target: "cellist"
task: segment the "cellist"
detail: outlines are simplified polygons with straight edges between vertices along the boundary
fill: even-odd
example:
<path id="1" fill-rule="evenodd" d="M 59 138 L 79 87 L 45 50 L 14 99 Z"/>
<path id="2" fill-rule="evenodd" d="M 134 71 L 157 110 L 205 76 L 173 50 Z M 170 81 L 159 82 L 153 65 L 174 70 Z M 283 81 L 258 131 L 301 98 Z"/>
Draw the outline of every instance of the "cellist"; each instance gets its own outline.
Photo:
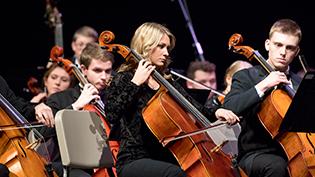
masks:
<path id="1" fill-rule="evenodd" d="M 30 121 L 37 121 L 46 125 L 50 127 L 54 125 L 54 117 L 52 113 L 52 111 L 50 107 L 43 103 L 37 104 L 32 104 L 26 100 L 23 99 L 23 98 L 16 95 L 15 94 L 9 86 L 3 77 L 0 74 L 0 92 L 2 95 L 4 97 L 25 117 Z"/>
<path id="2" fill-rule="evenodd" d="M 0 74 L 0 94 L 9 101 L 11 105 L 15 107 L 24 117 L 28 119 L 28 121 L 37 121 L 44 124 L 48 126 L 53 126 L 54 122 L 53 120 L 54 120 L 51 108 L 46 105 L 43 103 L 37 104 L 39 105 L 32 104 L 26 100 L 23 99 L 23 98 L 16 95 L 15 94 L 9 86 L 3 77 Z M 4 174 L 9 173 L 9 169 L 3 164 L 0 163 L 0 174 Z M 1 133 L 1 127 L 0 129 L 0 135 Z"/>
<path id="3" fill-rule="evenodd" d="M 113 78 L 109 86 L 106 90 L 106 104 L 105 111 L 111 123 L 120 124 L 121 128 L 120 141 L 120 150 L 118 154 L 118 159 L 116 163 L 117 173 L 119 177 L 181 177 L 186 176 L 185 172 L 181 169 L 174 157 L 168 149 L 163 147 L 146 125 L 143 118 L 142 111 L 149 101 L 157 92 L 160 86 L 159 84 L 151 75 L 154 70 L 164 73 L 170 61 L 170 51 L 175 47 L 175 37 L 168 28 L 160 24 L 152 22 L 146 22 L 137 28 L 131 41 L 131 49 L 135 51 L 145 59 L 137 63 L 127 62 L 122 64 Z M 179 84 L 170 80 L 170 82 L 200 110 L 210 119 L 215 120 L 218 118 L 226 119 L 231 122 L 235 122 L 239 119 L 233 112 L 223 109 L 213 110 L 209 110 L 199 104 L 190 97 Z M 159 119 L 159 115 L 153 118 Z"/>
<path id="4" fill-rule="evenodd" d="M 267 63 L 275 70 L 269 74 L 259 65 L 236 72 L 233 77 L 231 90 L 224 99 L 224 107 L 233 111 L 238 115 L 243 117 L 240 123 L 242 129 L 238 141 L 238 161 L 241 168 L 251 177 L 266 177 L 283 177 L 288 176 L 287 165 L 287 159 L 279 143 L 270 136 L 259 120 L 257 114 L 260 109 L 260 105 L 273 88 L 281 84 L 287 84 L 295 89 L 299 86 L 300 78 L 291 71 L 289 65 L 299 52 L 299 45 L 302 35 L 299 25 L 294 21 L 290 19 L 280 19 L 273 24 L 269 32 L 269 38 L 265 40 L 265 48 L 268 53 Z M 290 74 L 290 79 L 285 75 Z"/>
<path id="5" fill-rule="evenodd" d="M 111 77 L 112 71 L 112 66 L 114 61 L 114 57 L 111 53 L 101 49 L 97 43 L 91 42 L 93 43 L 88 43 L 81 53 L 80 60 L 81 65 L 80 67 L 83 75 L 89 83 L 85 84 L 83 88 L 78 84 L 72 88 L 70 88 L 52 95 L 47 99 L 46 104 L 52 108 L 54 115 L 61 109 L 65 109 L 81 110 L 93 100 L 104 100 L 104 90 Z M 47 128 L 41 131 L 45 137 L 52 137 L 56 145 L 53 152 L 51 152 L 52 156 L 53 165 L 57 170 L 58 176 L 63 176 L 63 171 L 56 133 L 54 128 Z M 93 170 L 71 169 L 68 176 L 87 177 L 93 175 Z"/>

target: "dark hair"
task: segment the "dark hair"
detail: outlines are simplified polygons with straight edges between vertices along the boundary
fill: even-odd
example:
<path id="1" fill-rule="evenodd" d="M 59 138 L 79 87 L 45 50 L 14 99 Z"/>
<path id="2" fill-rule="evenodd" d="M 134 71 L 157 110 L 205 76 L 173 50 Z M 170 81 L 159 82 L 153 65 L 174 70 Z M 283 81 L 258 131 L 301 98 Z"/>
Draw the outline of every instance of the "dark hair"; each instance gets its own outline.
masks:
<path id="1" fill-rule="evenodd" d="M 300 26 L 294 21 L 290 19 L 281 19 L 277 21 L 276 21 L 272 26 L 269 33 L 269 38 L 271 38 L 274 33 L 275 32 L 279 32 L 281 33 L 293 35 L 298 37 L 300 42 L 302 38 L 302 34 Z"/>
<path id="2" fill-rule="evenodd" d="M 195 76 L 195 72 L 198 70 L 200 70 L 211 73 L 211 72 L 215 72 L 216 70 L 216 66 L 215 64 L 208 61 L 191 61 L 189 65 L 187 71 L 187 77 L 191 78 L 192 80 Z"/>
<path id="3" fill-rule="evenodd" d="M 86 67 L 88 68 L 92 60 L 92 59 L 99 60 L 106 62 L 107 61 L 112 61 L 110 62 L 114 63 L 114 55 L 111 53 L 103 49 L 96 43 L 92 42 L 93 43 L 88 43 L 84 49 L 83 50 L 80 57 L 80 63 Z"/>

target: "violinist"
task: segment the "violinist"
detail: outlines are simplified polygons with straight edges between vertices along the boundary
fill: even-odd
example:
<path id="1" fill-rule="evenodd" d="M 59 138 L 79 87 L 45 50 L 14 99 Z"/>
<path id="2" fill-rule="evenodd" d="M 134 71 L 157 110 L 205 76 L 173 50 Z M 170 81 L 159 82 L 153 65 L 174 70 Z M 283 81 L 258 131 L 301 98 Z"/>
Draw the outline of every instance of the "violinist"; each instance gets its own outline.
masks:
<path id="1" fill-rule="evenodd" d="M 104 100 L 104 91 L 111 77 L 112 71 L 112 67 L 114 60 L 112 54 L 100 48 L 97 43 L 88 43 L 86 47 L 84 48 L 80 57 L 81 69 L 83 74 L 86 78 L 89 83 L 85 84 L 83 88 L 79 84 L 73 87 L 60 92 L 56 93 L 52 95 L 47 99 L 46 104 L 50 106 L 55 114 L 60 110 L 65 109 L 82 110 L 84 106 L 88 104 L 93 100 Z M 59 176 L 63 175 L 60 153 L 57 145 L 52 153 L 52 157 L 53 165 L 57 170 L 56 170 Z M 71 169 L 69 175 L 72 176 L 89 176 L 93 173 L 92 170 Z M 46 129 L 41 131 L 45 137 L 51 137 L 55 140 L 55 144 L 58 145 L 58 142 L 56 134 L 55 129 L 51 128 Z"/>
<path id="2" fill-rule="evenodd" d="M 270 134 L 266 130 L 261 123 L 257 115 L 260 109 L 260 105 L 273 88 L 277 87 L 280 84 L 286 84 L 296 89 L 300 81 L 299 77 L 290 71 L 289 65 L 297 55 L 299 51 L 299 45 L 302 35 L 299 25 L 294 21 L 290 19 L 280 19 L 273 24 L 269 32 L 269 38 L 265 40 L 265 48 L 268 53 L 267 63 L 275 70 L 269 74 L 259 65 L 236 72 L 233 77 L 231 89 L 224 100 L 224 107 L 233 111 L 238 115 L 243 117 L 240 122 L 241 130 L 238 141 L 238 161 L 240 166 L 246 173 L 250 177 L 264 176 L 273 177 L 283 177 L 288 176 L 287 165 L 287 159 L 282 149 L 277 141 L 271 138 Z M 285 75 L 290 73 L 290 79 Z"/>
<path id="3" fill-rule="evenodd" d="M 120 141 L 120 150 L 118 154 L 118 159 L 116 163 L 116 169 L 119 177 L 145 177 L 150 176 L 155 177 L 179 177 L 186 176 L 185 172 L 181 169 L 174 157 L 168 149 L 163 147 L 147 126 L 143 118 L 142 111 L 146 106 L 148 102 L 155 94 L 159 90 L 160 84 L 150 75 L 154 70 L 164 74 L 170 61 L 169 53 L 175 47 L 175 36 L 164 26 L 160 24 L 152 22 L 146 22 L 137 28 L 131 41 L 131 48 L 144 58 L 136 64 L 129 62 L 123 63 L 119 68 L 110 85 L 106 90 L 106 104 L 105 111 L 110 122 L 114 124 L 120 124 L 121 128 Z M 207 109 L 191 98 L 180 85 L 165 75 L 172 85 L 180 92 L 194 105 L 210 119 L 215 121 L 218 117 L 225 119 L 236 120 L 237 118 L 232 112 L 224 109 L 213 110 Z"/>

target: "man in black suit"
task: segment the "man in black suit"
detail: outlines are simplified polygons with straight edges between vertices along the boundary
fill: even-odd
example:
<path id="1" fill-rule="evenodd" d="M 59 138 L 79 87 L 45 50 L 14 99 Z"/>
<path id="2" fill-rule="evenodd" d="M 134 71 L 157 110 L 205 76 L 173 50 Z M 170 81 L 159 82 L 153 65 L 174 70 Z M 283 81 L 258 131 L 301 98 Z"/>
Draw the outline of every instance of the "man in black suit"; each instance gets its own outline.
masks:
<path id="1" fill-rule="evenodd" d="M 299 45 L 302 35 L 299 25 L 295 22 L 289 19 L 281 19 L 274 23 L 269 32 L 269 37 L 265 42 L 265 47 L 268 52 L 268 56 L 267 63 L 275 70 L 268 74 L 261 65 L 242 70 L 234 74 L 232 84 L 231 90 L 225 98 L 224 107 L 231 110 L 239 116 L 243 117 L 240 123 L 242 129 L 238 141 L 238 161 L 241 168 L 244 169 L 248 176 L 253 177 L 281 177 L 288 176 L 286 155 L 277 140 L 273 139 L 260 122 L 257 114 L 260 110 L 261 104 L 271 91 L 281 85 L 286 85 L 295 89 L 299 86 L 300 79 L 290 71 L 289 65 L 297 55 L 299 51 Z M 287 78 L 286 74 L 291 74 L 291 78 Z"/>
<path id="2" fill-rule="evenodd" d="M 82 76 L 86 78 L 89 83 L 85 84 L 83 87 L 79 84 L 73 87 L 60 92 L 56 93 L 52 95 L 47 99 L 46 104 L 52 108 L 54 115 L 60 110 L 65 109 L 82 110 L 84 106 L 88 104 L 93 100 L 102 100 L 104 97 L 103 92 L 111 78 L 112 71 L 112 67 L 114 60 L 114 56 L 110 53 L 102 49 L 98 44 L 93 42 L 94 43 L 88 43 L 85 48 L 84 48 L 80 57 Z M 52 152 L 50 152 L 53 166 L 60 177 L 63 173 L 61 160 L 56 133 L 54 128 L 44 128 L 39 131 L 47 138 L 52 137 L 54 142 L 54 147 L 51 146 Z M 91 170 L 71 169 L 69 175 L 69 176 L 84 177 L 90 176 Z"/>

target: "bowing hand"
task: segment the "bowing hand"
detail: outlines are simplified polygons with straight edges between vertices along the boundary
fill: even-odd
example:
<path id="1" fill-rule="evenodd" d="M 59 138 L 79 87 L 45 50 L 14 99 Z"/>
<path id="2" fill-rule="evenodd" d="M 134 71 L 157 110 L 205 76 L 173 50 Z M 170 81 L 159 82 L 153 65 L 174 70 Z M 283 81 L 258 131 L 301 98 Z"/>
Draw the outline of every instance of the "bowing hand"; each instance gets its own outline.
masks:
<path id="1" fill-rule="evenodd" d="M 220 108 L 216 110 L 215 114 L 216 118 L 223 121 L 227 121 L 228 124 L 232 125 L 240 121 L 239 117 L 230 110 L 224 109 L 225 108 Z"/>
<path id="2" fill-rule="evenodd" d="M 54 119 L 53 113 L 51 108 L 45 104 L 43 103 L 41 103 L 35 106 L 35 114 L 36 118 L 39 123 L 43 123 L 45 125 L 49 127 L 54 127 L 55 122 Z"/>

